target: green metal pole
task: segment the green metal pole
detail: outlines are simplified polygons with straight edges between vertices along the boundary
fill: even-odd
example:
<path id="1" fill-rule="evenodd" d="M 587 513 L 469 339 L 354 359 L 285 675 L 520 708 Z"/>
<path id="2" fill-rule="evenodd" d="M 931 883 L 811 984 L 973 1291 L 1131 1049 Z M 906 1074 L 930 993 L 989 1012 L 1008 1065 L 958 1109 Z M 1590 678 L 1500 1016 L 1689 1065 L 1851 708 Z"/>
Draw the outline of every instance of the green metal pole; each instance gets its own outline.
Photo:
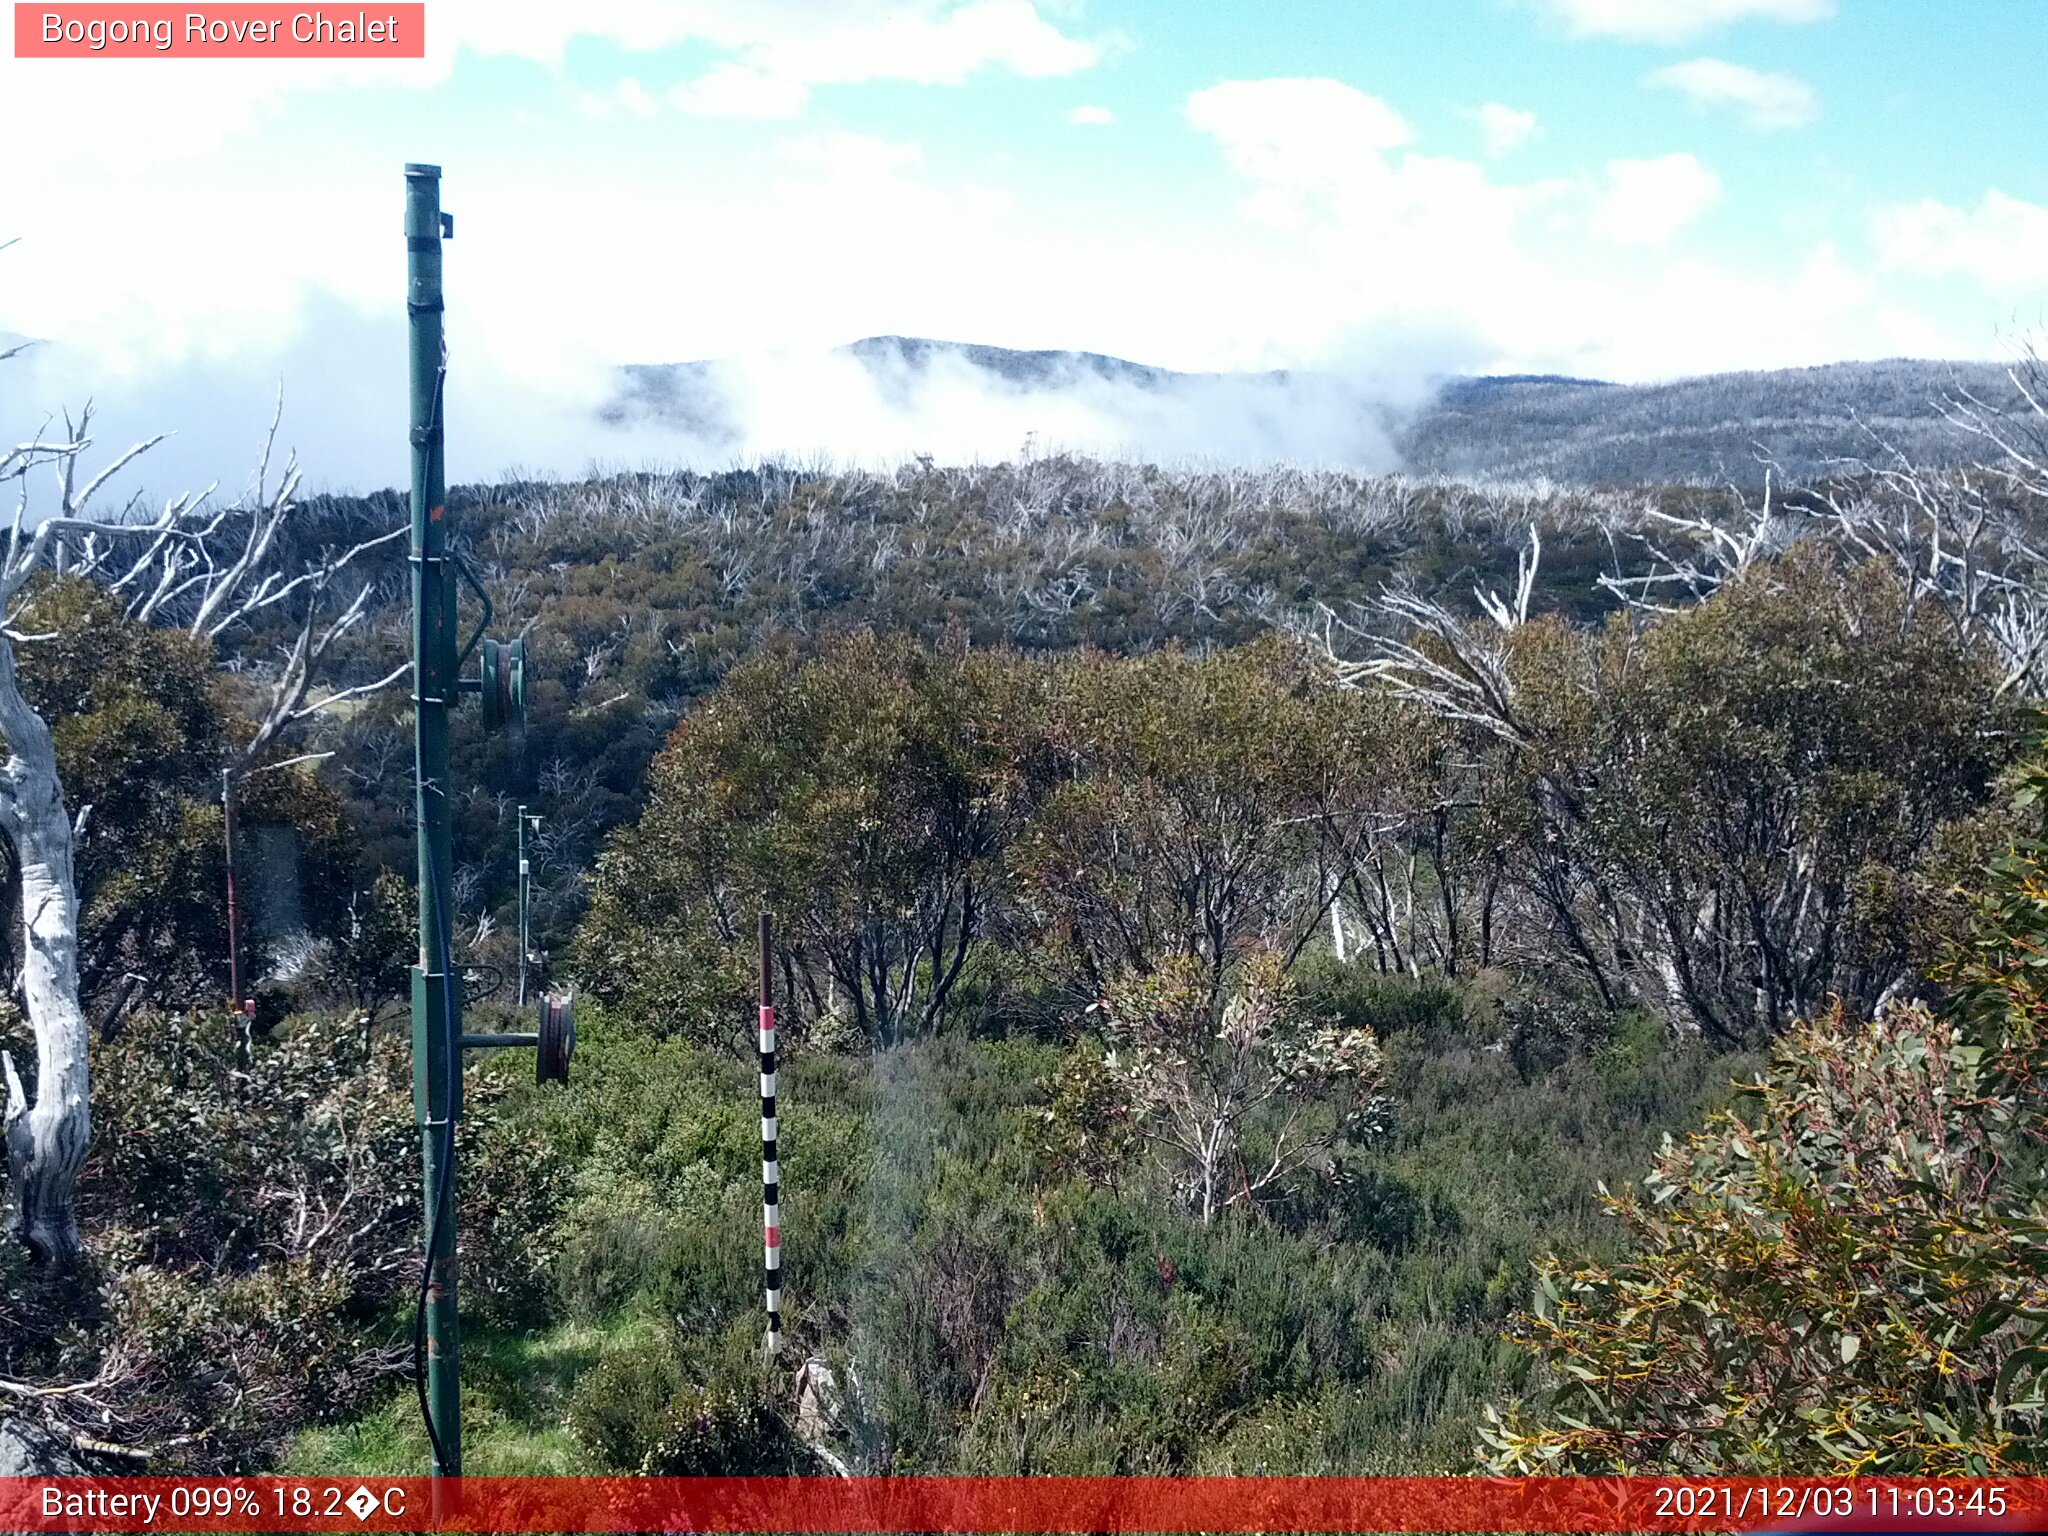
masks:
<path id="1" fill-rule="evenodd" d="M 455 594 L 447 553 L 443 419 L 444 391 L 442 240 L 439 167 L 410 164 L 405 168 L 412 465 L 411 497 L 420 957 L 412 979 L 415 1115 L 420 1127 L 428 1241 L 425 1311 L 427 1412 L 433 1431 L 435 1476 L 460 1476 L 459 1363 L 453 1126 L 460 1110 L 459 1003 L 450 972 L 452 920 L 451 797 L 449 791 L 449 714 L 457 696 Z"/>
<path id="2" fill-rule="evenodd" d="M 526 850 L 527 810 L 524 804 L 517 807 L 518 823 L 518 937 L 519 949 L 517 1003 L 523 1008 L 526 996 L 527 960 L 529 951 L 527 901 L 528 891 L 528 858 Z"/>

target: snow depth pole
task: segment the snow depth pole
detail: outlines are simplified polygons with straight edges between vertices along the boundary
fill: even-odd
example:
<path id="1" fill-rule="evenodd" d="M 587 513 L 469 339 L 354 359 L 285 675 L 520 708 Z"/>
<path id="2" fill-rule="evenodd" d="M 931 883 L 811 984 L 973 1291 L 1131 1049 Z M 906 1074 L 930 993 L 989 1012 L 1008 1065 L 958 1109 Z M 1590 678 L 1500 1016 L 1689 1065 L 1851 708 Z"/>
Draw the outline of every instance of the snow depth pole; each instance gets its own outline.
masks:
<path id="1" fill-rule="evenodd" d="M 445 510 L 442 240 L 452 233 L 452 220 L 440 211 L 440 167 L 410 163 L 405 167 L 409 335 L 412 567 L 419 953 L 412 979 L 414 1098 L 421 1139 L 427 1235 L 419 1325 L 426 1360 L 421 1392 L 437 1478 L 460 1476 L 459 1365 L 455 1202 L 453 1189 L 454 1131 L 460 1092 L 459 1003 L 452 968 L 452 869 L 449 716 L 459 686 L 455 620 L 456 586 L 449 559 Z"/>
<path id="2" fill-rule="evenodd" d="M 776 1103 L 776 1030 L 771 971 L 772 917 L 764 911 L 759 920 L 759 985 L 758 1006 L 763 1186 L 766 1331 L 765 1349 L 771 1360 L 779 1352 L 781 1341 L 781 1294 L 778 1131 Z"/>

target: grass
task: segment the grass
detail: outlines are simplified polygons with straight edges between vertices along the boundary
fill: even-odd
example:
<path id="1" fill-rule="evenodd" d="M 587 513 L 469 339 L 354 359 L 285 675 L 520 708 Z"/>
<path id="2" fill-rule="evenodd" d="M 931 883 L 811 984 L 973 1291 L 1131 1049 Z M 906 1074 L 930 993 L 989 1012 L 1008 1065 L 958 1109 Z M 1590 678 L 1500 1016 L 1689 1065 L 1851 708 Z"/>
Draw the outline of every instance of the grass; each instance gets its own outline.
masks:
<path id="1" fill-rule="evenodd" d="M 577 1381 L 606 1351 L 632 1347 L 656 1330 L 648 1319 L 621 1317 L 603 1323 L 567 1322 L 537 1334 L 477 1334 L 464 1339 L 462 1352 L 464 1472 L 474 1476 L 589 1476 L 603 1470 L 592 1463 L 564 1426 L 567 1401 Z M 424 1475 L 430 1451 L 410 1382 L 379 1409 L 348 1424 L 303 1430 L 279 1470 L 290 1476 Z"/>

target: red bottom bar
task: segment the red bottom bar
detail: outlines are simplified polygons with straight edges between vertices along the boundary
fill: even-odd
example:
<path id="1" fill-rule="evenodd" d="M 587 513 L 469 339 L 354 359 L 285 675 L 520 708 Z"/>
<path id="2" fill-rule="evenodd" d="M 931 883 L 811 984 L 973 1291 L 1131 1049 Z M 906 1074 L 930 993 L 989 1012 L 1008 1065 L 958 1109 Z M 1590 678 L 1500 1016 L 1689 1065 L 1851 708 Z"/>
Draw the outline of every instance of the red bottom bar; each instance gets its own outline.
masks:
<path id="1" fill-rule="evenodd" d="M 437 1484 L 429 1479 L 0 1479 L 0 1530 L 27 1532 L 265 1531 L 638 1532 L 1299 1532 L 2018 1531 L 2048 1530 L 2048 1479 L 1248 1478 L 714 1478 L 466 1479 Z"/>

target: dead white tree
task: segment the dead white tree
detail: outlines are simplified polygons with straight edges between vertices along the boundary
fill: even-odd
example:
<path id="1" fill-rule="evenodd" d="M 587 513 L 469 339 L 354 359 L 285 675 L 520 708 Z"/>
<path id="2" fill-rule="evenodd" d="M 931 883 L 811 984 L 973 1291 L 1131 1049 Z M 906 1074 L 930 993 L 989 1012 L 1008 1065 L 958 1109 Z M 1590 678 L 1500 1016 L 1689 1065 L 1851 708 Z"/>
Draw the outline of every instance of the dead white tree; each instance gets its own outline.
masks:
<path id="1" fill-rule="evenodd" d="M 1648 553 L 1647 567 L 1602 576 L 1600 585 L 1633 609 L 1667 614 L 1701 600 L 1757 562 L 1778 555 L 1801 537 L 1829 537 L 1854 557 L 1889 566 L 1906 598 L 1904 621 L 1931 601 L 1963 638 L 1988 643 L 2000 666 L 1999 692 L 2034 698 L 2048 695 L 2048 555 L 2038 541 L 2044 503 L 2048 503 L 2048 366 L 2031 350 L 2007 373 L 2016 393 L 2011 404 L 1996 404 L 1960 386 L 1939 404 L 1951 424 L 1991 449 L 1977 464 L 1931 469 L 1873 430 L 1866 456 L 1837 461 L 1838 476 L 1800 493 L 1794 506 L 1776 492 L 1780 470 L 1767 460 L 1762 500 L 1753 502 L 1731 487 L 1732 508 L 1722 515 L 1675 515 L 1650 509 L 1622 537 Z M 1606 524 L 1611 542 L 1619 531 L 1611 518 Z"/>
<path id="2" fill-rule="evenodd" d="M 295 559 L 280 544 L 297 510 L 302 476 L 294 453 L 273 488 L 268 478 L 284 403 L 280 394 L 250 496 L 235 504 L 214 510 L 180 508 L 180 517 L 152 525 L 148 547 L 105 584 L 128 599 L 127 615 L 142 622 L 175 625 L 215 643 L 275 614 L 286 615 L 288 636 L 253 733 L 228 768 L 239 779 L 292 726 L 345 703 L 385 690 L 406 673 L 408 662 L 373 680 L 313 695 L 317 679 L 337 642 L 366 619 L 375 579 L 358 579 L 363 558 L 407 536 L 404 525 L 344 547 Z"/>
<path id="3" fill-rule="evenodd" d="M 1465 620 L 1439 600 L 1391 588 L 1341 614 L 1328 604 L 1318 604 L 1313 618 L 1297 628 L 1301 638 L 1320 651 L 1335 680 L 1346 686 L 1384 685 L 1398 698 L 1415 703 L 1441 718 L 1475 725 L 1515 747 L 1528 745 L 1510 666 L 1510 637 L 1527 619 L 1541 552 L 1539 535 L 1532 524 L 1529 550 L 1519 558 L 1517 593 L 1512 605 L 1496 592 L 1473 589 L 1492 627 Z"/>
<path id="4" fill-rule="evenodd" d="M 11 1055 L 0 1049 L 0 1071 L 5 1087 L 4 1123 L 9 1175 L 9 1227 L 34 1254 L 50 1262 L 69 1263 L 78 1245 L 71 1192 L 89 1140 L 86 1026 L 77 995 L 77 906 L 73 868 L 73 823 L 65 807 L 50 728 L 20 692 L 13 648 L 18 636 L 10 623 L 0 621 L 0 730 L 7 754 L 0 762 L 0 827 L 16 846 L 20 875 L 24 950 L 21 984 L 37 1048 L 36 1093 L 31 1106 Z M 0 614 L 9 614 L 30 576 L 50 559 L 60 529 L 55 518 L 42 525 L 24 548 L 18 511 L 0 576 Z M 52 461 L 70 466 L 87 445 L 80 436 L 37 434 L 0 456 L 0 481 L 24 482 L 30 470 Z"/>
<path id="5" fill-rule="evenodd" d="M 1529 525 L 1529 542 L 1526 550 L 1518 552 L 1516 593 L 1512 605 L 1495 591 L 1474 588 L 1475 595 L 1486 614 L 1503 631 L 1510 630 L 1527 621 L 1535 583 L 1540 566 L 1542 547 L 1538 525 L 1532 521 Z"/>
<path id="6" fill-rule="evenodd" d="M 72 813 L 66 803 L 49 724 L 20 690 L 14 647 L 36 640 L 37 576 L 52 573 L 90 580 L 126 598 L 130 615 L 220 642 L 238 627 L 291 614 L 293 632 L 253 736 L 227 767 L 230 776 L 251 766 L 295 721 L 394 682 L 404 670 L 309 701 L 318 669 L 340 637 L 362 620 L 373 586 L 366 581 L 335 605 L 363 554 L 406 533 L 402 528 L 333 553 L 286 554 L 299 475 L 291 462 L 274 490 L 266 484 L 277 424 L 274 418 L 252 497 L 216 508 L 209 493 L 172 498 L 155 517 L 138 516 L 138 500 L 108 518 L 94 515 L 93 501 L 117 474 L 162 438 L 137 443 L 79 484 L 92 439 L 90 406 L 58 433 L 50 425 L 0 455 L 0 486 L 15 484 L 19 493 L 0 569 L 0 826 L 18 852 L 23 955 L 19 987 L 37 1053 L 33 1090 L 25 1085 L 10 1054 L 1 1049 L 10 1231 L 41 1263 L 67 1267 L 80 1246 L 72 1193 L 90 1141 L 87 1029 L 79 997 L 77 892 L 73 849 L 91 807 Z M 55 469 L 56 499 L 47 516 L 31 523 L 28 476 L 38 469 Z"/>
<path id="7" fill-rule="evenodd" d="M 2004 407 L 1986 402 L 1966 388 L 1957 387 L 1945 401 L 1945 413 L 1952 424 L 1990 445 L 1997 452 L 1989 463 L 2013 489 L 2032 497 L 2048 499 L 2048 364 L 2035 345 L 2029 344 L 2006 374 L 2016 393 L 2017 405 Z"/>
<path id="8" fill-rule="evenodd" d="M 1646 612 L 1670 613 L 1700 601 L 1759 562 L 1785 552 L 1809 518 L 1790 516 L 1775 496 L 1776 466 L 1766 463 L 1762 499 L 1752 505 L 1735 486 L 1728 487 L 1736 508 L 1730 517 L 1670 514 L 1653 508 L 1640 514 L 1640 524 L 1624 535 L 1649 555 L 1647 569 L 1624 573 L 1617 551 L 1617 570 L 1599 577 L 1599 585 L 1628 606 Z M 1616 519 L 1602 521 L 1611 547 L 1616 545 Z"/>

